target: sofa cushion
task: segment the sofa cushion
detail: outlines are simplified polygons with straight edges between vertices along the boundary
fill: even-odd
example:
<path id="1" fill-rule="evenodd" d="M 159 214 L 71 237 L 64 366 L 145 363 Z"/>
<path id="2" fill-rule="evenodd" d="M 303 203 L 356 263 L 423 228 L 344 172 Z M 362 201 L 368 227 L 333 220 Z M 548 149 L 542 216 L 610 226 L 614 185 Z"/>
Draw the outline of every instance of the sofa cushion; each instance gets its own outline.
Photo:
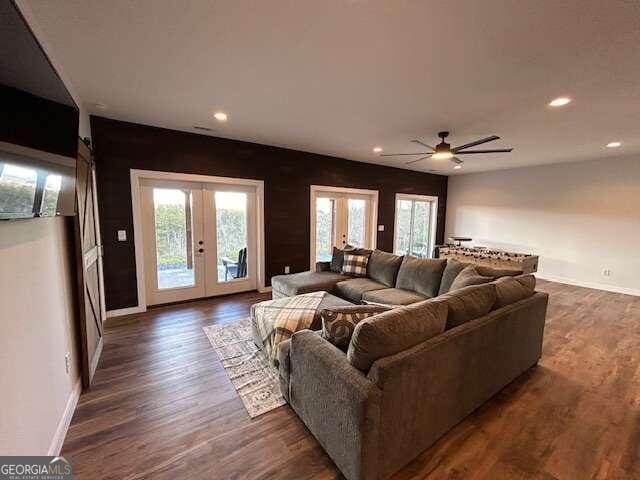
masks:
<path id="1" fill-rule="evenodd" d="M 333 247 L 332 255 L 332 259 L 330 263 L 330 270 L 336 273 L 341 273 L 343 265 L 344 257 L 344 253 L 347 251 L 354 254 L 367 255 L 371 255 L 371 250 L 360 248 L 356 248 L 347 244 L 344 249 L 340 249 L 336 247 Z"/>
<path id="2" fill-rule="evenodd" d="M 399 270 L 396 283 L 396 288 L 413 291 L 423 295 L 429 298 L 437 296 L 438 294 L 443 272 L 447 262 L 447 259 L 421 259 L 407 255 L 404 258 Z"/>
<path id="3" fill-rule="evenodd" d="M 399 305 L 407 305 L 426 300 L 427 297 L 411 291 L 395 288 L 388 288 L 384 289 L 365 292 L 362 297 L 362 301 L 378 304 L 394 306 Z"/>
<path id="4" fill-rule="evenodd" d="M 470 265 L 469 263 L 465 263 L 454 259 L 448 259 L 445 267 L 439 289 L 438 296 L 450 292 L 451 285 L 460 272 L 462 272 L 466 267 Z"/>
<path id="5" fill-rule="evenodd" d="M 363 371 L 368 371 L 372 364 L 380 358 L 395 354 L 414 346 L 443 332 L 445 328 L 448 308 L 445 302 L 436 302 L 424 301 L 384 312 L 359 322 L 354 331 L 347 353 L 347 359 L 355 367 Z"/>
<path id="6" fill-rule="evenodd" d="M 363 277 L 361 278 L 354 278 L 342 281 L 341 281 L 335 285 L 335 290 L 338 295 L 354 303 L 361 303 L 363 293 L 372 290 L 379 290 L 386 287 L 382 284 L 368 278 Z"/>
<path id="7" fill-rule="evenodd" d="M 446 327 L 447 330 L 463 324 L 469 321 L 485 315 L 491 311 L 496 299 L 496 288 L 494 282 L 481 285 L 475 285 L 462 288 L 437 297 L 428 301 L 436 304 L 442 302 L 447 304 L 448 308 Z"/>
<path id="8" fill-rule="evenodd" d="M 361 321 L 376 314 L 389 310 L 389 307 L 378 305 L 352 305 L 345 307 L 339 307 L 327 309 L 323 309 L 320 314 L 322 319 L 322 336 L 331 343 L 343 350 L 347 349 L 356 325 Z"/>
<path id="9" fill-rule="evenodd" d="M 530 274 L 513 277 L 504 277 L 499 279 L 494 282 L 496 289 L 496 301 L 493 307 L 494 310 L 517 302 L 531 296 L 535 293 L 536 277 Z"/>
<path id="10" fill-rule="evenodd" d="M 403 260 L 403 257 L 378 250 L 374 250 L 369 260 L 368 267 L 368 277 L 383 284 L 388 287 L 393 287 L 395 284 L 398 271 Z"/>
<path id="11" fill-rule="evenodd" d="M 349 278 L 348 276 L 331 272 L 314 272 L 309 271 L 286 275 L 280 275 L 272 277 L 271 282 L 273 290 L 278 292 L 279 296 L 294 296 L 299 294 L 317 291 L 333 291 L 336 283 Z"/>
<path id="12" fill-rule="evenodd" d="M 365 255 L 357 255 L 350 252 L 345 252 L 342 270 L 342 273 L 354 277 L 367 277 L 367 268 L 369 256 Z"/>
<path id="13" fill-rule="evenodd" d="M 490 276 L 484 276 L 480 275 L 474 265 L 469 265 L 462 270 L 456 277 L 452 283 L 449 292 L 453 291 L 469 286 L 474 285 L 478 285 L 488 283 L 494 280 L 494 278 Z"/>

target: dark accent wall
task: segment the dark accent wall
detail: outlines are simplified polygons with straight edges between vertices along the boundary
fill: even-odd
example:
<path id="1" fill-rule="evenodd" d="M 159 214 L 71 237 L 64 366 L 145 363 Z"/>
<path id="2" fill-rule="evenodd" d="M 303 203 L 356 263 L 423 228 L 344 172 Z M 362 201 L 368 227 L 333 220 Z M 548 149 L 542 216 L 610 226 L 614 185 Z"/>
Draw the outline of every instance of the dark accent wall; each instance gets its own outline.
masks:
<path id="1" fill-rule="evenodd" d="M 285 265 L 290 265 L 292 273 L 309 269 L 310 229 L 309 221 L 310 201 L 310 185 L 337 186 L 379 190 L 378 224 L 385 225 L 385 232 L 378 232 L 377 243 L 379 249 L 390 251 L 393 246 L 395 193 L 409 193 L 439 196 L 437 243 L 443 242 L 447 186 L 447 177 L 352 161 L 328 156 L 129 123 L 91 116 L 91 128 L 96 160 L 98 196 L 102 237 L 105 253 L 104 271 L 107 310 L 137 306 L 137 292 L 130 182 L 130 169 L 139 169 L 213 175 L 265 180 L 265 266 L 267 282 L 274 275 L 283 273 Z M 127 229 L 127 242 L 117 242 L 117 229 Z"/>

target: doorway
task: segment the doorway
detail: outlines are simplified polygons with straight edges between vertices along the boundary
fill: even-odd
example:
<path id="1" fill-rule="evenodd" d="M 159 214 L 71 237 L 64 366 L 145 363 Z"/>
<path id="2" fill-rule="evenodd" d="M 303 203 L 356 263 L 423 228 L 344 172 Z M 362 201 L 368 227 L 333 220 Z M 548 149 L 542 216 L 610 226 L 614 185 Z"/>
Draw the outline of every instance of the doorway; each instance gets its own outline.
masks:
<path id="1" fill-rule="evenodd" d="M 142 287 L 145 305 L 155 305 L 253 290 L 263 286 L 261 243 L 263 239 L 262 224 L 262 182 L 247 180 L 154 172 L 150 176 L 137 175 L 139 209 L 140 241 L 136 230 L 136 260 L 142 264 Z"/>
<path id="2" fill-rule="evenodd" d="M 410 255 L 422 258 L 432 258 L 436 235 L 437 217 L 437 197 L 409 194 L 396 194 L 394 241 L 394 254 L 399 255 Z"/>
<path id="3" fill-rule="evenodd" d="M 311 222 L 311 269 L 313 270 L 316 262 L 331 261 L 333 247 L 343 248 L 347 245 L 357 247 L 373 249 L 376 245 L 376 232 L 378 192 L 373 190 L 318 186 L 311 186 L 311 210 L 310 214 Z"/>

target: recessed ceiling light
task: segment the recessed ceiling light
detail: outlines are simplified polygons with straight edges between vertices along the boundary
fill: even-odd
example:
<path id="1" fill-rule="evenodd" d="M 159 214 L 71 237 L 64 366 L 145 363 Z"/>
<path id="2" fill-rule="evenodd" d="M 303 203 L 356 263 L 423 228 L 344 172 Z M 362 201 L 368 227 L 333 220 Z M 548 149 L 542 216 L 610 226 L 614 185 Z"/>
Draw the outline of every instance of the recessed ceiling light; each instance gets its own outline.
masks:
<path id="1" fill-rule="evenodd" d="M 564 106 L 568 104 L 572 101 L 571 98 L 567 97 L 558 97 L 549 102 L 548 106 L 555 107 L 559 107 Z"/>
<path id="2" fill-rule="evenodd" d="M 214 114 L 214 118 L 219 121 L 222 122 L 227 121 L 227 114 L 223 112 L 217 112 Z"/>
<path id="3" fill-rule="evenodd" d="M 621 142 L 617 141 L 613 141 L 615 142 L 611 142 L 606 145 L 607 148 L 617 148 L 621 146 Z"/>
<path id="4" fill-rule="evenodd" d="M 456 169 L 460 169 L 463 167 L 460 165 L 456 165 L 452 168 Z"/>
<path id="5" fill-rule="evenodd" d="M 94 104 L 95 108 L 102 110 L 105 110 L 107 107 L 107 105 L 103 103 L 98 103 Z"/>
<path id="6" fill-rule="evenodd" d="M 383 151 L 382 147 L 376 146 L 378 147 L 374 147 L 373 150 L 374 153 L 379 153 Z"/>

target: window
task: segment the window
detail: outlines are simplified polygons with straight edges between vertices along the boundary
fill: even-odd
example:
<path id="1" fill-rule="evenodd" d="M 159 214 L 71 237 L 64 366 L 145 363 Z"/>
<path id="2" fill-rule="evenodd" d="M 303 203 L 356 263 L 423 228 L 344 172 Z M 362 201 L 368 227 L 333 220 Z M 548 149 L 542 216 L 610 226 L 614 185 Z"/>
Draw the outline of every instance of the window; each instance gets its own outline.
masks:
<path id="1" fill-rule="evenodd" d="M 396 207 L 394 237 L 394 252 L 398 255 L 411 255 L 421 258 L 431 258 L 435 242 L 437 207 L 437 197 L 402 194 L 396 194 Z"/>

